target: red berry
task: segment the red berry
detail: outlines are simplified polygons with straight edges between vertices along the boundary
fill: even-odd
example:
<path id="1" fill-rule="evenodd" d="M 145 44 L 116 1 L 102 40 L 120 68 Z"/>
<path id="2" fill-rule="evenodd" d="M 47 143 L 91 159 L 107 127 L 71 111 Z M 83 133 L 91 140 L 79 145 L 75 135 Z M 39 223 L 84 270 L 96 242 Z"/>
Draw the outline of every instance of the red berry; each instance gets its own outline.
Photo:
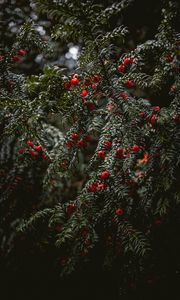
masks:
<path id="1" fill-rule="evenodd" d="M 115 212 L 116 215 L 118 216 L 122 216 L 124 213 L 124 211 L 122 210 L 123 209 L 117 208 Z"/>
<path id="2" fill-rule="evenodd" d="M 106 149 L 110 149 L 112 146 L 112 142 L 110 141 L 104 141 L 104 143 L 103 144 Z"/>
<path id="3" fill-rule="evenodd" d="M 125 100 L 129 99 L 128 98 L 128 94 L 126 92 L 122 92 L 118 95 Z"/>
<path id="4" fill-rule="evenodd" d="M 173 61 L 173 56 L 172 55 L 168 55 L 167 57 L 166 55 L 166 62 L 170 62 L 169 63 Z"/>
<path id="5" fill-rule="evenodd" d="M 24 153 L 24 149 L 19 149 L 18 153 L 19 151 L 19 154 L 23 154 Z"/>
<path id="6" fill-rule="evenodd" d="M 38 153 L 32 150 L 30 150 L 29 153 L 30 156 L 33 157 L 37 157 L 38 155 Z"/>
<path id="7" fill-rule="evenodd" d="M 140 147 L 138 145 L 134 145 L 131 150 L 134 152 L 139 152 L 140 151 Z"/>
<path id="8" fill-rule="evenodd" d="M 74 85 L 78 85 L 79 83 L 79 82 L 78 78 L 72 78 L 71 80 L 71 84 Z"/>
<path id="9" fill-rule="evenodd" d="M 72 141 L 67 141 L 66 145 L 69 149 L 73 148 L 74 145 Z"/>
<path id="10" fill-rule="evenodd" d="M 118 155 L 122 154 L 122 149 L 118 148 L 116 150 L 116 154 Z"/>
<path id="11" fill-rule="evenodd" d="M 39 146 L 34 147 L 34 151 L 35 150 L 38 152 L 42 152 L 43 150 L 41 145 L 37 145 Z"/>
<path id="12" fill-rule="evenodd" d="M 158 112 L 159 112 L 161 108 L 158 106 L 154 106 L 152 107 L 153 111 Z"/>
<path id="13" fill-rule="evenodd" d="M 64 88 L 67 89 L 67 90 L 71 88 L 71 83 L 69 82 L 64 82 Z"/>
<path id="14" fill-rule="evenodd" d="M 86 97 L 88 95 L 88 91 L 86 90 L 82 90 L 81 95 L 83 96 L 81 97 Z"/>
<path id="15" fill-rule="evenodd" d="M 107 188 L 107 186 L 106 185 L 102 183 L 103 184 L 98 184 L 97 189 L 100 190 L 106 190 Z"/>
<path id="16" fill-rule="evenodd" d="M 98 151 L 98 157 L 104 160 L 105 158 L 105 153 L 102 149 L 101 151 Z"/>
<path id="17" fill-rule="evenodd" d="M 47 160 L 48 158 L 48 156 L 44 154 L 43 154 L 42 158 L 43 160 Z"/>
<path id="18" fill-rule="evenodd" d="M 57 224 L 55 227 L 55 231 L 60 232 L 61 232 L 61 228 L 62 229 L 60 224 Z"/>
<path id="19" fill-rule="evenodd" d="M 124 150 L 123 148 L 123 153 L 129 155 L 130 153 L 130 149 L 129 148 L 125 148 Z"/>
<path id="20" fill-rule="evenodd" d="M 112 103 L 108 103 L 110 104 L 107 104 L 107 111 L 111 112 L 113 110 L 114 106 Z"/>
<path id="21" fill-rule="evenodd" d="M 18 55 L 23 56 L 27 55 L 26 54 L 26 51 L 21 49 L 19 50 L 18 51 Z"/>
<path id="22" fill-rule="evenodd" d="M 97 188 L 98 184 L 96 183 L 91 184 L 88 188 L 88 192 L 93 192 L 93 193 L 97 191 Z"/>
<path id="23" fill-rule="evenodd" d="M 80 140 L 77 142 L 77 146 L 80 148 L 86 147 L 86 141 L 82 140 Z"/>
<path id="24" fill-rule="evenodd" d="M 151 125 L 154 125 L 157 119 L 157 117 L 158 116 L 154 115 L 150 118 L 150 121 L 149 121 Z"/>
<path id="25" fill-rule="evenodd" d="M 0 61 L 3 61 L 4 60 L 4 56 L 0 55 Z"/>
<path id="26" fill-rule="evenodd" d="M 67 212 L 68 216 L 71 216 L 72 214 L 76 208 L 76 204 L 69 204 L 67 207 Z"/>
<path id="27" fill-rule="evenodd" d="M 30 147 L 33 147 L 34 145 L 33 141 L 29 140 L 25 143 Z"/>
<path id="28" fill-rule="evenodd" d="M 134 84 L 131 80 L 127 80 L 125 83 L 125 84 L 127 88 L 131 88 L 135 85 Z"/>
<path id="29" fill-rule="evenodd" d="M 180 121 L 180 116 L 176 115 L 173 117 L 173 118 L 176 123 L 179 123 Z"/>
<path id="30" fill-rule="evenodd" d="M 14 62 L 19 62 L 20 60 L 21 59 L 17 56 L 13 56 L 12 59 Z"/>
<path id="31" fill-rule="evenodd" d="M 119 148 L 116 149 L 116 154 L 120 159 L 124 159 L 125 158 L 123 154 L 123 150 Z"/>
<path id="32" fill-rule="evenodd" d="M 140 112 L 139 115 L 141 118 L 145 118 L 145 113 L 144 112 Z"/>
<path id="33" fill-rule="evenodd" d="M 105 171 L 101 173 L 99 177 L 100 177 L 100 180 L 108 179 L 110 175 L 111 174 L 107 171 Z"/>
<path id="34" fill-rule="evenodd" d="M 94 89 L 98 86 L 96 84 L 92 84 L 91 87 L 93 89 Z"/>
<path id="35" fill-rule="evenodd" d="M 118 71 L 122 73 L 126 72 L 125 71 L 125 65 L 119 65 L 118 67 Z"/>
<path id="36" fill-rule="evenodd" d="M 79 134 L 75 133 L 73 133 L 70 135 L 73 141 L 74 139 L 75 141 L 79 139 Z"/>
<path id="37" fill-rule="evenodd" d="M 125 58 L 123 62 L 124 65 L 126 66 L 132 64 L 132 62 L 131 58 Z"/>
<path id="38" fill-rule="evenodd" d="M 100 81 L 100 77 L 97 73 L 95 76 L 94 74 L 93 81 L 96 83 Z"/>

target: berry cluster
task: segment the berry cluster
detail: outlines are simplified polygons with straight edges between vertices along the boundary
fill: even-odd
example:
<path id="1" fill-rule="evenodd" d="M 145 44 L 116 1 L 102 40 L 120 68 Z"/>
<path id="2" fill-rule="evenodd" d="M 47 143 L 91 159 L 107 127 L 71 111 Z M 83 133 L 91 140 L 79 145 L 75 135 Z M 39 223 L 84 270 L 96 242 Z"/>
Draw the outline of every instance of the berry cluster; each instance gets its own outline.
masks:
<path id="1" fill-rule="evenodd" d="M 101 91 L 96 91 L 98 84 L 100 80 L 100 76 L 97 74 L 96 74 L 89 78 L 86 78 L 81 82 L 80 78 L 78 74 L 74 74 L 71 79 L 70 81 L 64 82 L 64 88 L 71 91 L 74 91 L 74 89 L 81 95 L 83 104 L 89 111 L 93 111 L 96 107 L 94 101 L 90 101 L 88 100 L 88 96 L 93 96 L 93 98 L 101 98 L 103 95 Z"/>
<path id="2" fill-rule="evenodd" d="M 26 55 L 26 51 L 22 49 L 20 49 L 19 51 L 18 49 L 17 55 L 13 55 L 12 57 L 12 61 L 17 62 L 21 61 L 20 60 L 20 57 L 22 57 Z"/>
<path id="3" fill-rule="evenodd" d="M 41 158 L 44 160 L 48 159 L 47 158 L 47 155 L 45 153 L 45 149 L 43 149 L 41 145 L 34 145 L 34 142 L 32 140 L 28 140 L 27 142 L 26 140 L 26 147 L 28 148 L 24 149 L 22 148 L 18 151 L 21 155 L 26 153 L 27 154 L 31 157 L 34 158 L 40 157 Z"/>
<path id="4" fill-rule="evenodd" d="M 92 136 L 90 135 L 83 136 L 82 133 L 71 133 L 70 136 L 71 137 L 67 140 L 66 145 L 69 149 L 76 148 L 78 148 L 82 149 L 87 147 L 87 143 L 91 141 L 92 140 Z"/>
<path id="5" fill-rule="evenodd" d="M 125 57 L 121 63 L 117 68 L 118 72 L 120 72 L 120 74 L 121 74 L 125 73 L 130 66 L 134 63 L 135 63 L 135 59 L 132 57 Z M 132 80 L 129 79 L 125 81 L 124 84 L 126 88 L 130 89 L 134 87 L 134 84 Z"/>

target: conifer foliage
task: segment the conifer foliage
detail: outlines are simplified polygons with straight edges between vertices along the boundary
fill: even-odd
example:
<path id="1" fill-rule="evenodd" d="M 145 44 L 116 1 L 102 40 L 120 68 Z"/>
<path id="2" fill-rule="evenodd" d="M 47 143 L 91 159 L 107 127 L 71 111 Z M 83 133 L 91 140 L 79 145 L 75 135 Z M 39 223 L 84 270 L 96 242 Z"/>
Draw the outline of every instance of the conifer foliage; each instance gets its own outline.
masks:
<path id="1" fill-rule="evenodd" d="M 100 262 L 104 268 L 116 270 L 120 279 L 121 293 L 143 282 L 155 282 L 167 275 L 164 266 L 169 251 L 175 258 L 174 273 L 180 264 L 177 253 L 180 247 L 179 232 L 180 192 L 178 184 L 180 162 L 179 158 L 180 140 L 179 74 L 180 36 L 175 30 L 178 7 L 175 1 L 162 1 L 162 17 L 156 34 L 152 39 L 136 45 L 133 49 L 130 45 L 130 33 L 127 27 L 122 24 L 123 15 L 136 1 L 124 0 L 111 4 L 101 1 L 86 0 L 82 1 L 65 0 L 59 1 L 35 0 L 40 13 L 47 13 L 53 20 L 55 24 L 52 31 L 52 38 L 68 42 L 81 43 L 82 47 L 78 61 L 79 65 L 73 74 L 68 75 L 58 67 L 46 66 L 42 74 L 26 78 L 22 75 L 16 74 L 13 68 L 24 60 L 31 47 L 39 47 L 40 51 L 47 51 L 35 32 L 31 23 L 23 27 L 13 48 L 0 56 L 0 100 L 1 144 L 0 157 L 2 218 L 0 235 L 3 258 L 8 256 L 21 238 L 26 239 L 31 238 L 32 243 L 41 249 L 53 245 L 52 255 L 60 274 L 69 274 L 93 259 L 100 250 Z M 28 200 L 21 198 L 23 188 L 27 192 L 28 188 L 33 191 Z M 50 123 L 53 118 L 59 120 L 63 133 Z M 73 188 L 77 175 L 80 180 L 77 188 Z M 118 20 L 115 28 L 112 19 Z"/>

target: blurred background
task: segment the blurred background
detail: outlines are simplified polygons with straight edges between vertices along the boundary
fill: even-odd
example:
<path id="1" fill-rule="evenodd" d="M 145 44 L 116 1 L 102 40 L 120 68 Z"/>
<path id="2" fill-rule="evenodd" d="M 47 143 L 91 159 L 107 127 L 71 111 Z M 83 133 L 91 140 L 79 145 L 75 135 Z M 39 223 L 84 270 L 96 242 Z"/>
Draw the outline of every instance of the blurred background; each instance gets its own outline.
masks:
<path id="1" fill-rule="evenodd" d="M 83 41 L 80 40 L 75 43 L 73 41 L 65 45 L 62 40 L 55 41 L 50 38 L 50 33 L 54 25 L 53 18 L 49 17 L 48 16 L 37 12 L 36 6 L 33 0 L 0 0 L 0 52 L 1 54 L 8 50 L 15 40 L 20 27 L 28 21 L 33 21 L 35 25 L 36 30 L 43 40 L 50 44 L 54 51 L 45 56 L 32 49 L 30 53 L 27 53 L 26 59 L 21 62 L 18 66 L 19 70 L 27 75 L 32 74 L 37 74 L 42 71 L 45 64 L 56 65 L 63 68 L 67 68 L 68 72 L 76 68 L 78 56 L 83 45 Z M 151 39 L 156 31 L 159 24 L 161 13 L 162 1 L 152 0 L 151 1 L 135 0 L 125 13 L 122 20 L 113 18 L 110 22 L 113 27 L 120 22 L 127 26 L 130 32 L 129 41 L 129 45 L 132 49 L 138 43 L 140 43 L 147 39 Z M 109 5 L 117 1 L 107 0 L 96 0 L 95 2 L 104 4 L 105 5 Z M 177 20 L 176 28 L 180 28 L 180 20 Z"/>

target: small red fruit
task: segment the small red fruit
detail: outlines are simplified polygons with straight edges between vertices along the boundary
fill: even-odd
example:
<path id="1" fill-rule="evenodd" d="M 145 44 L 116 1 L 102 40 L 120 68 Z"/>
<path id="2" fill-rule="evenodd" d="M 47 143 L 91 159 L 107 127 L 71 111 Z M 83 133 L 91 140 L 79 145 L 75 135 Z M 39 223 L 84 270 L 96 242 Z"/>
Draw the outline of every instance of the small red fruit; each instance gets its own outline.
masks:
<path id="1" fill-rule="evenodd" d="M 110 141 L 104 141 L 104 143 L 103 144 L 106 149 L 110 149 L 112 146 L 112 142 Z"/>
<path id="2" fill-rule="evenodd" d="M 180 116 L 176 115 L 173 117 L 173 118 L 176 123 L 179 123 L 180 121 Z"/>
<path id="3" fill-rule="evenodd" d="M 71 83 L 69 82 L 64 82 L 64 88 L 68 90 L 71 88 Z"/>
<path id="4" fill-rule="evenodd" d="M 37 157 L 39 154 L 36 152 L 32 150 L 30 150 L 29 153 L 30 156 L 33 157 Z"/>
<path id="5" fill-rule="evenodd" d="M 117 69 L 118 69 L 119 72 L 124 73 L 125 71 L 125 65 L 119 65 Z"/>
<path id="6" fill-rule="evenodd" d="M 140 147 L 138 145 L 134 145 L 131 150 L 134 152 L 139 152 L 140 151 Z"/>
<path id="7" fill-rule="evenodd" d="M 25 143 L 30 147 L 33 147 L 34 145 L 33 141 L 29 140 Z"/>
<path id="8" fill-rule="evenodd" d="M 117 156 L 118 155 L 122 154 L 122 149 L 121 148 L 117 148 L 116 151 Z"/>
<path id="9" fill-rule="evenodd" d="M 96 183 L 92 183 L 88 188 L 88 192 L 93 192 L 93 193 L 97 191 L 97 188 L 98 184 Z"/>
<path id="10" fill-rule="evenodd" d="M 117 155 L 120 159 L 124 159 L 125 158 L 123 154 L 123 150 L 119 148 L 117 148 L 116 151 L 116 157 Z"/>
<path id="11" fill-rule="evenodd" d="M 145 117 L 145 113 L 144 112 L 140 112 L 139 115 L 143 120 Z"/>
<path id="12" fill-rule="evenodd" d="M 18 55 L 23 56 L 27 55 L 26 54 L 26 51 L 22 49 L 18 50 Z"/>
<path id="13" fill-rule="evenodd" d="M 96 84 L 92 84 L 91 87 L 93 89 L 94 89 L 98 86 Z"/>
<path id="14" fill-rule="evenodd" d="M 79 134 L 75 133 L 73 133 L 70 135 L 73 141 L 74 139 L 75 141 L 79 139 Z"/>
<path id="15" fill-rule="evenodd" d="M 118 216 L 122 216 L 124 213 L 124 211 L 122 209 L 118 208 L 115 210 L 115 214 Z"/>
<path id="16" fill-rule="evenodd" d="M 173 61 L 173 56 L 172 55 L 168 55 L 167 57 L 166 55 L 166 62 L 170 63 L 171 62 Z"/>
<path id="17" fill-rule="evenodd" d="M 47 160 L 48 158 L 48 156 L 44 154 L 43 154 L 42 158 L 43 160 Z"/>
<path id="18" fill-rule="evenodd" d="M 13 56 L 12 59 L 14 62 L 19 62 L 20 60 L 21 59 L 17 56 Z"/>
<path id="19" fill-rule="evenodd" d="M 19 154 L 24 154 L 24 149 L 19 149 L 18 153 L 19 151 Z"/>
<path id="20" fill-rule="evenodd" d="M 95 76 L 94 74 L 93 81 L 96 83 L 100 81 L 100 77 L 97 73 Z"/>
<path id="21" fill-rule="evenodd" d="M 153 111 L 158 112 L 162 109 L 158 106 L 154 106 L 152 107 Z"/>
<path id="22" fill-rule="evenodd" d="M 71 205 L 70 203 L 67 207 L 67 212 L 68 216 L 71 216 L 74 211 L 76 208 L 76 204 L 71 203 Z"/>
<path id="23" fill-rule="evenodd" d="M 128 94 L 126 92 L 122 92 L 118 95 L 125 100 L 129 99 L 128 98 Z"/>
<path id="24" fill-rule="evenodd" d="M 86 90 L 82 90 L 81 95 L 83 96 L 81 97 L 86 97 L 88 95 L 88 91 Z"/>
<path id="25" fill-rule="evenodd" d="M 158 116 L 154 115 L 150 118 L 150 121 L 149 121 L 151 125 L 154 125 L 157 119 L 157 117 Z"/>
<path id="26" fill-rule="evenodd" d="M 110 175 L 111 174 L 107 171 L 105 171 L 101 173 L 99 177 L 100 177 L 100 180 L 108 179 Z"/>
<path id="27" fill-rule="evenodd" d="M 73 148 L 74 145 L 72 141 L 67 141 L 66 145 L 69 149 Z"/>
<path id="28" fill-rule="evenodd" d="M 106 190 L 107 188 L 107 186 L 106 185 L 102 183 L 103 184 L 98 184 L 97 189 L 100 190 Z"/>
<path id="29" fill-rule="evenodd" d="M 80 148 L 82 148 L 86 147 L 86 141 L 82 140 L 80 140 L 77 142 L 77 146 Z"/>
<path id="30" fill-rule="evenodd" d="M 98 157 L 104 160 L 105 160 L 105 153 L 102 149 L 101 151 L 98 151 Z"/>
<path id="31" fill-rule="evenodd" d="M 131 58 L 125 58 L 123 62 L 124 65 L 126 66 L 132 64 L 132 62 Z"/>
<path id="32" fill-rule="evenodd" d="M 72 78 L 71 80 L 71 84 L 74 85 L 79 85 L 79 81 L 78 78 L 74 77 L 76 78 Z"/>
<path id="33" fill-rule="evenodd" d="M 61 228 L 62 229 L 60 224 L 57 224 L 55 227 L 55 231 L 60 232 L 61 232 Z"/>
<path id="34" fill-rule="evenodd" d="M 34 149 L 38 152 L 42 152 L 43 150 L 41 145 L 37 145 L 39 146 L 35 146 Z"/>
<path id="35" fill-rule="evenodd" d="M 135 85 L 134 84 L 131 80 L 127 80 L 125 83 L 125 86 L 130 89 L 131 88 Z"/>

